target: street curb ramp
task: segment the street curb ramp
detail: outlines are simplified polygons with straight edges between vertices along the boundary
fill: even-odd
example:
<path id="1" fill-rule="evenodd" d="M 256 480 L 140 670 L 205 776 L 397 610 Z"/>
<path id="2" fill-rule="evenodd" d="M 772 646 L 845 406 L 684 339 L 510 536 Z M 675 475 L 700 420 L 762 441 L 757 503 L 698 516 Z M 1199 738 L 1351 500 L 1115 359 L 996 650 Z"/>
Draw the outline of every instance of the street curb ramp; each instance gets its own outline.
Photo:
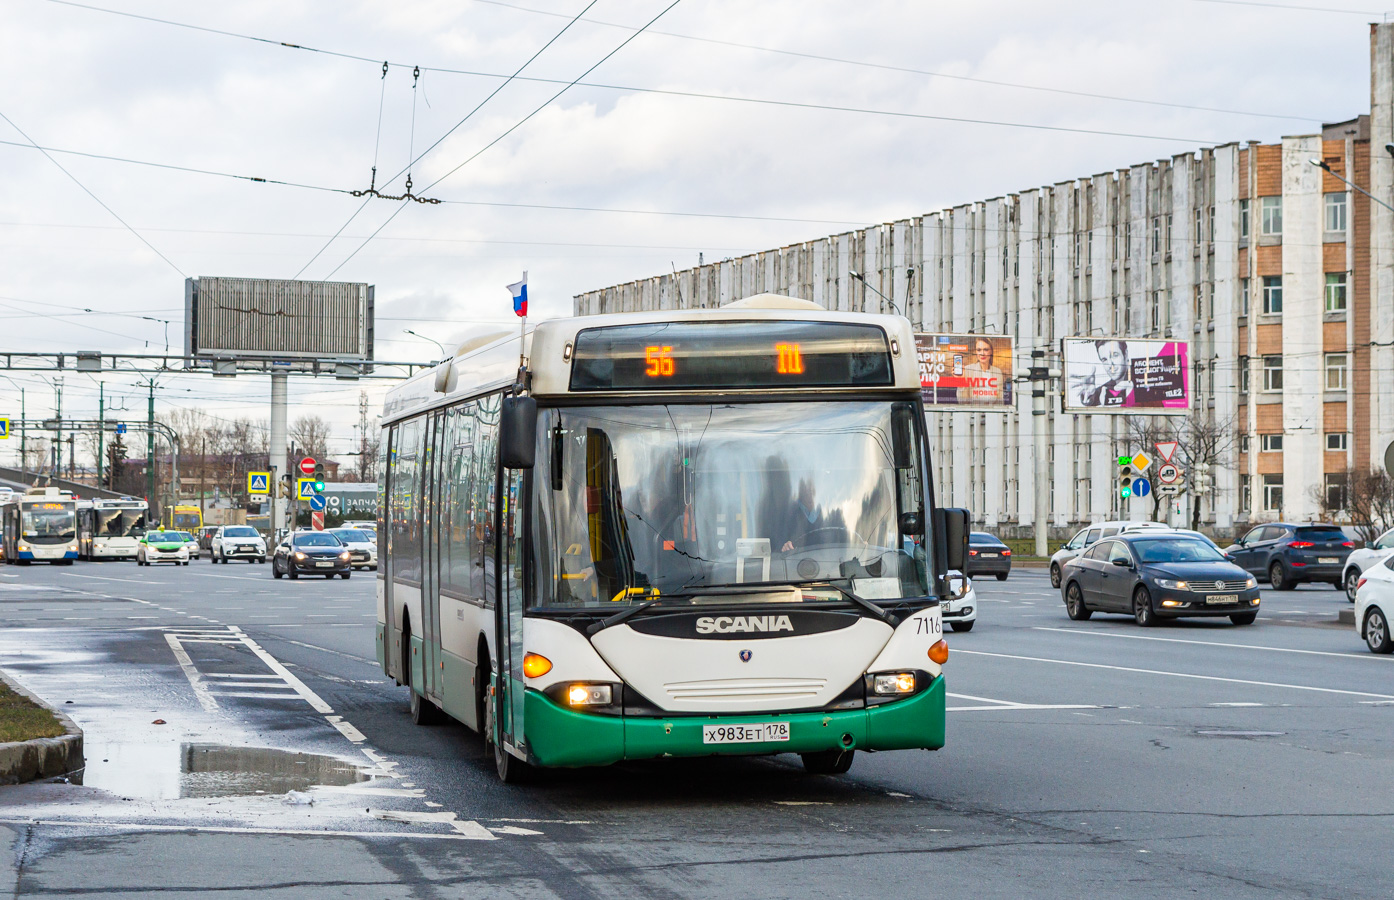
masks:
<path id="1" fill-rule="evenodd" d="M 67 776 L 70 782 L 80 783 L 85 765 L 82 730 L 65 714 L 51 706 L 0 671 L 0 679 L 14 691 L 53 713 L 66 729 L 67 735 L 53 738 L 41 738 L 20 742 L 0 743 L 0 785 L 18 784 L 40 779 Z"/>

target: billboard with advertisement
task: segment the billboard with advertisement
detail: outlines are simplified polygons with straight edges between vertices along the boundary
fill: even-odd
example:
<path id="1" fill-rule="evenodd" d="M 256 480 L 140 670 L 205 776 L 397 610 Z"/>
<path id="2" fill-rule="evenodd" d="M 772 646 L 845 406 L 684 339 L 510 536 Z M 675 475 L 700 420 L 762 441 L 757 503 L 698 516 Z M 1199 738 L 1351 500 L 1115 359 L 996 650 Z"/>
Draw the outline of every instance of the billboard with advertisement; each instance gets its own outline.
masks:
<path id="1" fill-rule="evenodd" d="M 1064 411 L 1077 413 L 1184 414 L 1191 407 L 1187 342 L 1164 339 L 1064 338 L 1063 343 Z"/>
<path id="2" fill-rule="evenodd" d="M 1013 403 L 1014 338 L 1006 335 L 938 334 L 916 334 L 917 356 L 923 400 L 931 408 L 967 408 L 1009 410 Z"/>

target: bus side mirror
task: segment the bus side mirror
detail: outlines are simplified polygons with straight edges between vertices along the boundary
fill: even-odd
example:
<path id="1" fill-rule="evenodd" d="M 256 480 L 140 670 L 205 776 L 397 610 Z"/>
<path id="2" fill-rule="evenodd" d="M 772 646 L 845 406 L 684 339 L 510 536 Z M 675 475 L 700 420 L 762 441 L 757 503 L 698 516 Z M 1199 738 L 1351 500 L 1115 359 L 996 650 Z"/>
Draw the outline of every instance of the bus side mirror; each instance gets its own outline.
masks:
<path id="1" fill-rule="evenodd" d="M 935 520 L 935 531 L 945 548 L 945 570 L 963 570 L 966 564 L 969 535 L 970 516 L 967 510 L 955 508 L 936 508 L 934 512 Z"/>
<path id="2" fill-rule="evenodd" d="M 523 397 L 508 395 L 503 398 L 502 403 L 499 433 L 501 463 L 504 468 L 517 469 L 532 469 L 535 463 L 537 419 L 537 401 L 528 395 Z"/>
<path id="3" fill-rule="evenodd" d="M 905 512 L 900 514 L 898 522 L 900 533 L 905 536 L 918 537 L 924 535 L 924 526 L 921 512 Z"/>

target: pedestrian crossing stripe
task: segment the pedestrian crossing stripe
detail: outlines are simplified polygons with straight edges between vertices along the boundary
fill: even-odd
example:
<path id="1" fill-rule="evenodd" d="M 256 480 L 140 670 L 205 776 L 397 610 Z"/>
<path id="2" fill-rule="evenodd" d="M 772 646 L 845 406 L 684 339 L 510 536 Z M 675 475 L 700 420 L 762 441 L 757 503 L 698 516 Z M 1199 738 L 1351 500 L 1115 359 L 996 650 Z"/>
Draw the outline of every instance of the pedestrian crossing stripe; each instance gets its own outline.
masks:
<path id="1" fill-rule="evenodd" d="M 252 495 L 259 494 L 264 495 L 269 494 L 270 472 L 248 472 L 247 477 L 247 493 Z"/>

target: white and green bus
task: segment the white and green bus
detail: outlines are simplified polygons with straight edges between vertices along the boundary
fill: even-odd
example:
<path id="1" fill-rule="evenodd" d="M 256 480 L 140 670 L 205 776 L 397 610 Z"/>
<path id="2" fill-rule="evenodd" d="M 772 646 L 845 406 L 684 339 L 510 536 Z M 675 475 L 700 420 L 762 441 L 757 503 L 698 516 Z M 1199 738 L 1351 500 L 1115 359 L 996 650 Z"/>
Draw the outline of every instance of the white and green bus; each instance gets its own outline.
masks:
<path id="1" fill-rule="evenodd" d="M 381 446 L 377 653 L 386 674 L 409 686 L 413 719 L 424 725 L 446 714 L 483 733 L 505 782 L 524 777 L 531 767 L 577 767 L 657 757 L 799 753 L 810 772 L 845 773 L 857 750 L 936 749 L 944 744 L 945 702 L 941 600 L 966 588 L 960 576 L 967 542 L 967 513 L 934 507 L 913 330 L 902 317 L 832 312 L 802 300 L 764 294 L 717 309 L 605 315 L 544 321 L 529 333 L 462 348 L 452 359 L 398 387 L 387 397 Z"/>

